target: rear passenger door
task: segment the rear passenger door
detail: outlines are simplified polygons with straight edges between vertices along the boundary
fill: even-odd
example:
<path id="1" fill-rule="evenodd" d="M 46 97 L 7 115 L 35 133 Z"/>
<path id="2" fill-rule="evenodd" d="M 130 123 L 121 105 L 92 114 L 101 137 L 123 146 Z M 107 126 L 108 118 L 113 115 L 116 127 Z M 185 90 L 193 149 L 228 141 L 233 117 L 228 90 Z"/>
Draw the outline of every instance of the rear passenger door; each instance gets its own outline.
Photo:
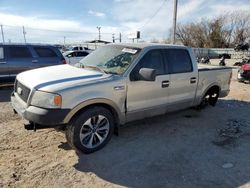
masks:
<path id="1" fill-rule="evenodd" d="M 60 59 L 59 57 L 53 49 L 48 47 L 38 46 L 34 46 L 33 49 L 36 55 L 35 54 L 36 58 L 32 61 L 32 66 L 35 68 L 48 66 L 60 64 Z"/>
<path id="2" fill-rule="evenodd" d="M 177 109 L 184 108 L 191 106 L 195 97 L 198 77 L 198 72 L 194 69 L 189 52 L 185 49 L 164 49 L 165 53 L 164 53 L 169 65 L 170 71 L 170 75 L 169 96 L 169 103 L 172 107 Z"/>
<path id="3" fill-rule="evenodd" d="M 7 57 L 8 59 L 7 64 L 8 70 L 10 77 L 14 77 L 19 73 L 30 69 L 31 64 L 33 57 L 29 48 L 27 47 L 29 46 L 6 46 L 7 53 Z"/>

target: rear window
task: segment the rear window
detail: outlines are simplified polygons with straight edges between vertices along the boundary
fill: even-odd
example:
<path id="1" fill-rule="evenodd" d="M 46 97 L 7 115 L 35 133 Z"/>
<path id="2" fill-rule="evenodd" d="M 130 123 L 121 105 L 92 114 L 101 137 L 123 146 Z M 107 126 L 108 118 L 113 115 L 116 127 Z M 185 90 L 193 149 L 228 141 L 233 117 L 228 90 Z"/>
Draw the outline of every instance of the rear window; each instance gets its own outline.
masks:
<path id="1" fill-rule="evenodd" d="M 32 57 L 32 56 L 28 48 L 26 47 L 17 47 L 11 46 L 13 47 L 9 47 L 9 52 L 10 58 L 28 58 Z"/>
<path id="2" fill-rule="evenodd" d="M 4 54 L 3 47 L 0 47 L 0 59 L 4 59 Z"/>
<path id="3" fill-rule="evenodd" d="M 193 70 L 192 63 L 188 52 L 186 51 L 188 50 L 180 49 L 168 49 L 167 51 L 166 49 L 167 60 L 169 64 L 171 69 L 171 73 L 175 74 L 176 73 L 181 73 L 192 72 Z"/>
<path id="4" fill-rule="evenodd" d="M 57 57 L 57 55 L 53 50 L 49 48 L 39 47 L 34 47 L 34 49 L 40 58 L 41 57 Z"/>

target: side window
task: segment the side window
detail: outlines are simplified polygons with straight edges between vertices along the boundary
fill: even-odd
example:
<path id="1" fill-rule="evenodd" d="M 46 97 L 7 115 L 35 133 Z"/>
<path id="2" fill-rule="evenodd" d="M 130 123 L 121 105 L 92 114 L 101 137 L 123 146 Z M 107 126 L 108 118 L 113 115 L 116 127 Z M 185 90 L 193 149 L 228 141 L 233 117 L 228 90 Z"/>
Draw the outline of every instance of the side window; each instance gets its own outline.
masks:
<path id="1" fill-rule="evenodd" d="M 57 57 L 57 55 L 52 49 L 43 47 L 34 47 L 34 49 L 40 58 L 41 57 Z"/>
<path id="2" fill-rule="evenodd" d="M 4 52 L 3 47 L 0 47 L 0 59 L 4 59 Z"/>
<path id="3" fill-rule="evenodd" d="M 28 58 L 32 57 L 32 56 L 28 48 L 26 47 L 18 47 L 10 46 L 9 48 L 9 52 L 10 58 Z"/>
<path id="4" fill-rule="evenodd" d="M 188 51 L 184 49 L 169 49 L 165 50 L 167 58 L 168 61 L 171 69 L 171 73 L 173 74 L 177 73 L 181 73 L 192 72 L 193 70 L 192 64 Z"/>
<path id="5" fill-rule="evenodd" d="M 148 68 L 155 69 L 156 71 L 156 75 L 159 75 L 164 74 L 164 63 L 162 54 L 160 50 L 154 50 L 147 52 L 147 53 L 140 61 L 135 68 L 135 69 L 139 71 L 142 68 Z"/>
<path id="6" fill-rule="evenodd" d="M 164 60 L 163 57 L 161 50 L 152 50 L 148 52 L 147 52 L 138 63 L 133 70 L 130 75 L 130 76 L 131 81 L 134 81 L 139 80 L 138 75 L 141 68 L 146 68 L 155 69 L 156 71 L 156 75 L 160 75 L 165 74 Z"/>
<path id="7" fill-rule="evenodd" d="M 87 52 L 78 52 L 78 54 L 80 57 L 85 56 L 89 55 L 88 54 Z"/>
<path id="8" fill-rule="evenodd" d="M 72 57 L 77 57 L 77 52 L 73 52 L 72 55 Z"/>

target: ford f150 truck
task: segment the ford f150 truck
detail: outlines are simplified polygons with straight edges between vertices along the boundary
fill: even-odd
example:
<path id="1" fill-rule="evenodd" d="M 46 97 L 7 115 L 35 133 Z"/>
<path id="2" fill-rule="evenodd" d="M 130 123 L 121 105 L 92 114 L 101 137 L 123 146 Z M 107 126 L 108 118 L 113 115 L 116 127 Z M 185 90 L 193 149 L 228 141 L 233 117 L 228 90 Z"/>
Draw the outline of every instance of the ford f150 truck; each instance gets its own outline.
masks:
<path id="1" fill-rule="evenodd" d="M 78 151 L 89 153 L 96 151 L 104 147 L 111 138 L 112 134 L 118 130 L 119 126 L 128 122 L 186 108 L 198 106 L 202 107 L 209 104 L 214 106 L 216 104 L 218 97 L 224 97 L 228 95 L 232 70 L 229 68 L 223 68 L 215 66 L 202 66 L 198 68 L 192 49 L 184 46 L 152 44 L 112 44 L 99 48 L 81 61 L 76 66 L 66 65 L 61 65 L 27 71 L 17 75 L 13 93 L 11 99 L 14 110 L 30 123 L 25 126 L 27 129 L 52 128 L 59 127 L 64 128 L 68 143 Z"/>

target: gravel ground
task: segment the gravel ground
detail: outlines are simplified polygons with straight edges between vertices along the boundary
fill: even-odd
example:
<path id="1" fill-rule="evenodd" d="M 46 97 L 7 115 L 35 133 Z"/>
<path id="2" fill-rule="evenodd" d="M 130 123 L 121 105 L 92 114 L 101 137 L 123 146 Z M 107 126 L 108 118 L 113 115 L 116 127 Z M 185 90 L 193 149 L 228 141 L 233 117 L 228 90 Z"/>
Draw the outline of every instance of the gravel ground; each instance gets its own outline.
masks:
<path id="1" fill-rule="evenodd" d="M 10 89 L 0 88 L 0 187 L 73 187 L 186 187 L 227 187 L 250 187 L 250 121 L 249 117 L 250 111 L 250 85 L 236 82 L 236 69 L 233 76 L 231 87 L 231 91 L 228 97 L 220 99 L 216 107 L 209 107 L 201 111 L 196 111 L 190 109 L 131 123 L 121 129 L 119 136 L 114 136 L 109 144 L 103 149 L 90 155 L 76 154 L 67 144 L 63 133 L 51 129 L 41 130 L 34 132 L 24 130 L 21 118 L 13 114 L 9 101 Z"/>

